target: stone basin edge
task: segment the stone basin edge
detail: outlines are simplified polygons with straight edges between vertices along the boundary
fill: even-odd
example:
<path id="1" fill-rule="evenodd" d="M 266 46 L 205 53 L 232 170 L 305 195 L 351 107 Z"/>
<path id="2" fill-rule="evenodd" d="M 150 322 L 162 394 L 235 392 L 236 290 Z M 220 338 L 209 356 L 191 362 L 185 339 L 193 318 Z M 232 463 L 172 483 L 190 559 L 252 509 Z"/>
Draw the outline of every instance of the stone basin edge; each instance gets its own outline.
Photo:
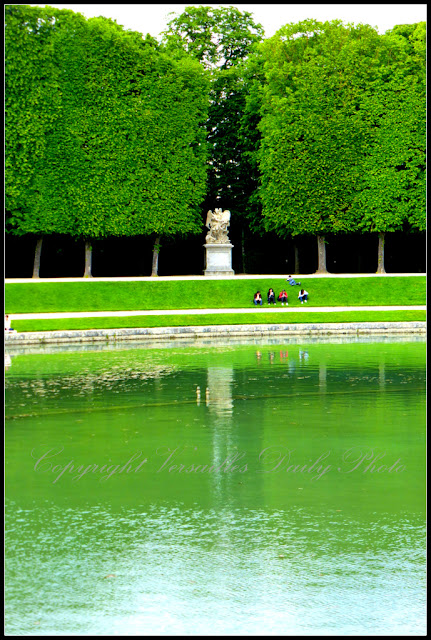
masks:
<path id="1" fill-rule="evenodd" d="M 32 332 L 21 332 L 5 334 L 5 348 L 9 345 L 34 344 L 75 343 L 90 342 L 114 342 L 123 340 L 144 339 L 159 339 L 212 337 L 224 337 L 282 335 L 323 335 L 398 334 L 426 334 L 426 321 L 415 321 L 413 322 L 368 322 L 334 323 L 284 324 L 207 325 L 201 326 L 103 329 L 96 329 Z"/>

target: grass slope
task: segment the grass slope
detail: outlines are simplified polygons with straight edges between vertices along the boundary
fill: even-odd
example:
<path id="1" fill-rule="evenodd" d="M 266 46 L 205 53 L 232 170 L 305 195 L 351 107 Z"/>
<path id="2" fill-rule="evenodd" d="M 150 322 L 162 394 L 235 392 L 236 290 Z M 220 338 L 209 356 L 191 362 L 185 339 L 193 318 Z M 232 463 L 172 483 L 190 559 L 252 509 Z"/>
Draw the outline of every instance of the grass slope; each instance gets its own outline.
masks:
<path id="1" fill-rule="evenodd" d="M 299 305 L 297 298 L 299 287 L 292 287 L 282 278 L 277 279 L 258 278 L 251 280 L 228 280 L 116 282 L 16 283 L 6 283 L 5 288 L 5 314 L 52 312 L 108 311 L 208 308 L 253 308 L 252 299 L 255 291 L 260 290 L 265 303 L 268 289 L 272 287 L 277 295 L 282 288 L 286 288 L 289 296 L 289 308 Z M 379 278 L 372 277 L 348 278 L 315 278 L 311 277 L 302 278 L 302 286 L 309 292 L 309 303 L 315 306 L 403 305 L 426 304 L 426 277 L 414 276 Z M 272 315 L 271 322 L 275 321 Z"/>
<path id="2" fill-rule="evenodd" d="M 144 316 L 120 317 L 35 320 L 14 321 L 13 326 L 18 332 L 39 331 L 57 331 L 95 329 L 109 329 L 132 328 L 161 327 L 250 324 L 271 324 L 320 323 L 359 322 L 393 322 L 426 321 L 426 311 L 357 311 L 318 313 L 320 312 L 282 313 L 261 314 L 257 308 L 251 314 L 214 314 L 192 315 L 186 313 L 180 316 Z"/>

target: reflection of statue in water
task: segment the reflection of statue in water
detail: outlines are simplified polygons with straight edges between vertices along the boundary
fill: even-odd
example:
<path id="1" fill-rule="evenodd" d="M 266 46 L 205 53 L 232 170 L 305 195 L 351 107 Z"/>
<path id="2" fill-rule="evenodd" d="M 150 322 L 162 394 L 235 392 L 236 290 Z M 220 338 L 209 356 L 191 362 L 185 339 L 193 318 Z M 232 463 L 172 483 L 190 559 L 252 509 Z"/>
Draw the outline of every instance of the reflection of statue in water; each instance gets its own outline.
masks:
<path id="1" fill-rule="evenodd" d="M 206 226 L 209 230 L 209 231 L 206 237 L 206 243 L 210 244 L 214 243 L 218 244 L 229 243 L 229 241 L 227 229 L 230 223 L 230 211 L 226 210 L 224 211 L 220 208 L 216 208 L 213 213 L 210 209 L 207 215 Z"/>
<path id="2" fill-rule="evenodd" d="M 208 385 L 206 392 L 206 403 L 210 410 L 215 412 L 218 417 L 225 418 L 232 416 L 233 408 L 232 388 L 233 380 L 233 368 L 229 367 L 208 367 L 207 375 Z"/>

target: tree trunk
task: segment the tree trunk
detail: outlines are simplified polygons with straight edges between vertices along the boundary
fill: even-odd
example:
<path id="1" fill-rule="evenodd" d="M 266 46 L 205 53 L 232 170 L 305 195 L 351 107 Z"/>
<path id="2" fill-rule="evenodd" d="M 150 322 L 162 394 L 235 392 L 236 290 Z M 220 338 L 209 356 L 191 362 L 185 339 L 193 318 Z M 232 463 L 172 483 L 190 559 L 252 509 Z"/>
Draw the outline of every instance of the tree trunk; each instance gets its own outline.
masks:
<path id="1" fill-rule="evenodd" d="M 385 233 L 381 231 L 378 235 L 379 240 L 378 241 L 378 264 L 377 273 L 387 273 L 385 272 L 384 261 L 384 251 L 385 237 Z"/>
<path id="2" fill-rule="evenodd" d="M 39 278 L 40 268 L 41 253 L 43 238 L 43 236 L 39 236 L 36 243 L 35 253 L 34 260 L 33 273 L 32 278 Z"/>
<path id="3" fill-rule="evenodd" d="M 157 236 L 153 247 L 152 266 L 152 271 L 151 276 L 158 276 L 158 261 L 161 244 L 160 246 L 160 236 Z"/>
<path id="4" fill-rule="evenodd" d="M 317 236 L 318 252 L 318 268 L 316 273 L 327 273 L 326 262 L 326 252 L 325 237 L 319 235 Z"/>
<path id="5" fill-rule="evenodd" d="M 92 272 L 91 274 L 92 266 L 92 247 L 90 242 L 89 241 L 85 241 L 85 263 L 84 278 L 92 277 Z"/>
<path id="6" fill-rule="evenodd" d="M 295 274 L 299 274 L 300 273 L 299 258 L 299 249 L 296 243 L 294 243 L 294 272 Z"/>

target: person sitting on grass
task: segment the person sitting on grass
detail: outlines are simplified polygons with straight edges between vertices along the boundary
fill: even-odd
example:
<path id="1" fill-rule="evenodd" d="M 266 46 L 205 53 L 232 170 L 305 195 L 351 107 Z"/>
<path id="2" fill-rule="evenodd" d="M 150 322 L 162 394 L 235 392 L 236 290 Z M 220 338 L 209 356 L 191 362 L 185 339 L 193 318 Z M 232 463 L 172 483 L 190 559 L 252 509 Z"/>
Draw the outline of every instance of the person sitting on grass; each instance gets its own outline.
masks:
<path id="1" fill-rule="evenodd" d="M 267 297 L 268 305 L 271 304 L 276 304 L 275 298 L 275 294 L 272 288 L 270 288 L 268 292 Z"/>
<path id="2" fill-rule="evenodd" d="M 300 282 L 296 282 L 292 276 L 290 274 L 287 279 L 287 280 L 291 286 L 300 285 L 302 284 Z"/>
<path id="3" fill-rule="evenodd" d="M 305 302 L 307 302 L 308 294 L 304 289 L 301 289 L 298 295 L 298 298 L 301 302 L 302 305 Z"/>
<path id="4" fill-rule="evenodd" d="M 283 289 L 280 293 L 278 297 L 278 300 L 281 301 L 282 307 L 284 304 L 288 305 L 287 299 L 288 301 L 288 296 L 287 292 Z"/>
<path id="5" fill-rule="evenodd" d="M 9 315 L 5 315 L 5 331 L 14 331 L 11 327 L 11 321 Z"/>
<path id="6" fill-rule="evenodd" d="M 260 291 L 259 291 L 254 294 L 254 300 L 253 300 L 255 305 L 261 304 L 259 305 L 262 305 L 263 304 L 261 295 Z"/>

